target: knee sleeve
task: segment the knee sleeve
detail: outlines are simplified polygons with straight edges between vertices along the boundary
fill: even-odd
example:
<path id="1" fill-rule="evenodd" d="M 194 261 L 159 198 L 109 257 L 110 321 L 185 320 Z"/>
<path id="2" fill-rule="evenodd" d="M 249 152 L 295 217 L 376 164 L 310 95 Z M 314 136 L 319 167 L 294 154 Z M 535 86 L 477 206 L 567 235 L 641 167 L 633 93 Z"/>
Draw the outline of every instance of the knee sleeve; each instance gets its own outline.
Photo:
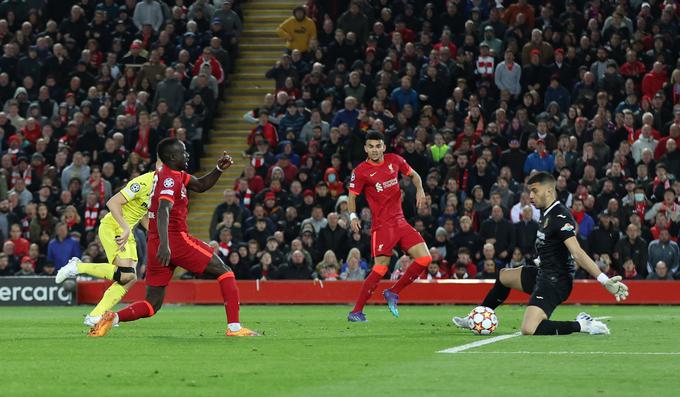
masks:
<path id="1" fill-rule="evenodd" d="M 384 265 L 375 265 L 372 267 L 372 271 L 380 275 L 380 276 L 384 276 L 387 272 L 388 271 L 388 267 Z"/>
<path id="2" fill-rule="evenodd" d="M 421 266 L 426 267 L 432 262 L 432 257 L 428 255 L 429 256 L 427 256 L 416 258 L 414 260 L 415 263 Z"/>
<path id="3" fill-rule="evenodd" d="M 136 270 L 132 267 L 118 267 L 115 271 L 113 276 L 113 280 L 119 283 L 121 283 L 121 278 L 123 273 L 131 274 L 136 275 Z"/>

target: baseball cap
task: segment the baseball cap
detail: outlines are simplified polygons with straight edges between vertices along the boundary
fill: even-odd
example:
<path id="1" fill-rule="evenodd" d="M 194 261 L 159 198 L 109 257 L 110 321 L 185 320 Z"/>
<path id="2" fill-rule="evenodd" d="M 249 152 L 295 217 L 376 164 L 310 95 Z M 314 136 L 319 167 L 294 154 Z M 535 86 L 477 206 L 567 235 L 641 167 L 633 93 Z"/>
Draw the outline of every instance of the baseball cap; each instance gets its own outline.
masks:
<path id="1" fill-rule="evenodd" d="M 216 17 L 212 19 L 211 23 L 214 24 L 222 24 L 222 22 L 221 18 L 217 17 Z"/>
<path id="2" fill-rule="evenodd" d="M 265 201 L 268 200 L 276 200 L 276 196 L 275 193 L 271 192 L 267 192 L 265 195 Z"/>
<path id="3" fill-rule="evenodd" d="M 305 189 L 303 193 L 303 197 L 310 196 L 312 196 L 313 198 L 314 194 L 313 191 L 310 189 Z"/>
<path id="4" fill-rule="evenodd" d="M 25 263 L 28 262 L 32 263 L 32 261 L 30 257 L 28 256 L 23 256 L 21 260 L 21 263 Z"/>

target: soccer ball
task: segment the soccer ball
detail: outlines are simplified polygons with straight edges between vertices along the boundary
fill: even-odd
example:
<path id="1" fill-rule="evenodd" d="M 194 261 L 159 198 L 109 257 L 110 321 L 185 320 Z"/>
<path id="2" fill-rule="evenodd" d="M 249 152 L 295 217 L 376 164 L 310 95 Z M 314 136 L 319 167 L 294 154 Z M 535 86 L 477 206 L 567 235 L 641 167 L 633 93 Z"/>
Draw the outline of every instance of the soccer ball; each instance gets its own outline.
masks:
<path id="1" fill-rule="evenodd" d="M 488 335 L 494 332 L 498 325 L 498 320 L 494 310 L 488 307 L 478 306 L 471 311 L 469 315 L 471 331 L 475 334 L 480 335 Z"/>

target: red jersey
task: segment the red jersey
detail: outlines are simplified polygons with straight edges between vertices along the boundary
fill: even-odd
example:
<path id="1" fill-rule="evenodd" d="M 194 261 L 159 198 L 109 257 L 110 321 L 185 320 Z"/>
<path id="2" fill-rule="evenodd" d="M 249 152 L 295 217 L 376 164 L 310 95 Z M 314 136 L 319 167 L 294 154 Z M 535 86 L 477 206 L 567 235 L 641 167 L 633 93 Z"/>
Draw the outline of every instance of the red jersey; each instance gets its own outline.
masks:
<path id="1" fill-rule="evenodd" d="M 188 212 L 188 198 L 186 187 L 191 177 L 190 175 L 183 171 L 175 171 L 163 164 L 155 173 L 150 197 L 149 212 L 149 234 L 158 236 L 157 220 L 157 216 L 160 200 L 167 200 L 173 204 L 169 214 L 168 231 L 170 233 L 188 232 L 188 228 L 186 220 Z"/>
<path id="2" fill-rule="evenodd" d="M 410 175 L 413 171 L 406 161 L 399 155 L 389 153 L 384 155 L 384 160 L 379 164 L 375 164 L 367 160 L 361 163 L 353 170 L 348 190 L 358 196 L 364 191 L 372 214 L 372 230 L 376 230 L 386 226 L 395 226 L 401 221 L 405 221 L 402 206 L 402 198 L 399 183 L 399 174 Z"/>

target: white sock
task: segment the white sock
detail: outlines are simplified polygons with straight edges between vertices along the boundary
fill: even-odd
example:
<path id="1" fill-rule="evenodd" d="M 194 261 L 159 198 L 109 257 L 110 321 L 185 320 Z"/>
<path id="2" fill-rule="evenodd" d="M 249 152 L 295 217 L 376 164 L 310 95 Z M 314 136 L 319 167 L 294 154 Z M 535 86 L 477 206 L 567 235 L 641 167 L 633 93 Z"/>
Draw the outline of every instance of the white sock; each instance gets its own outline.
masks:
<path id="1" fill-rule="evenodd" d="M 232 332 L 238 332 L 240 329 L 241 331 L 241 324 L 239 323 L 229 323 L 228 325 L 228 329 Z"/>
<path id="2" fill-rule="evenodd" d="M 589 321 L 587 320 L 580 319 L 576 321 L 580 324 L 580 332 L 586 333 L 590 333 L 589 332 L 587 325 Z"/>

